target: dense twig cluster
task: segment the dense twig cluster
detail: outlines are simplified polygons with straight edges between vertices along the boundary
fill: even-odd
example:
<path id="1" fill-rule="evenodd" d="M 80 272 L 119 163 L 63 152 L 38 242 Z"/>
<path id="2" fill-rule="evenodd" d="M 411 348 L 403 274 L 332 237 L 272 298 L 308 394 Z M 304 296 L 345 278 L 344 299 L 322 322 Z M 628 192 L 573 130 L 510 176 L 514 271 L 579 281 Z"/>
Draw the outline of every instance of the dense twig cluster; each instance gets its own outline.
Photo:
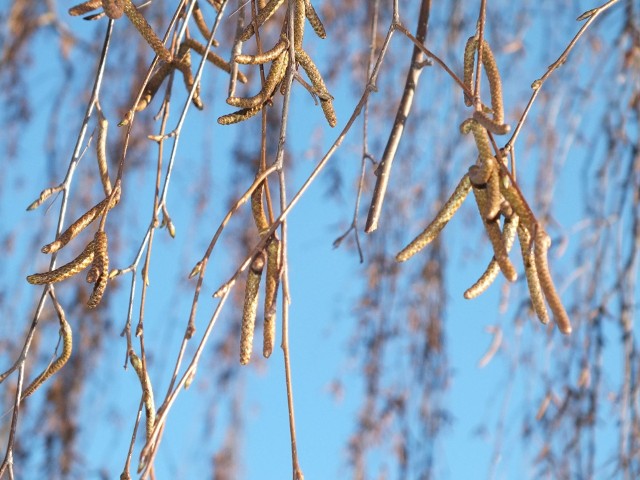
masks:
<path id="1" fill-rule="evenodd" d="M 224 126 L 246 120 L 256 115 L 272 97 L 278 89 L 284 94 L 284 87 L 283 80 L 290 62 L 290 51 L 288 39 L 288 21 L 284 20 L 279 39 L 274 46 L 264 52 L 253 55 L 237 55 L 234 60 L 237 64 L 260 65 L 271 63 L 271 68 L 261 89 L 257 94 L 251 97 L 241 97 L 231 96 L 227 97 L 227 103 L 232 106 L 241 108 L 241 110 L 219 117 L 218 122 Z M 294 31 L 294 61 L 304 69 L 311 82 L 312 87 L 311 93 L 319 98 L 321 107 L 327 121 L 332 128 L 336 125 L 337 121 L 333 105 L 333 98 L 329 93 L 321 74 L 314 62 L 302 47 L 305 23 L 307 19 L 318 37 L 325 39 L 326 35 L 324 27 L 314 8 L 309 0 L 295 0 L 293 13 Z M 258 13 L 239 35 L 239 40 L 245 42 L 255 35 L 256 30 L 262 26 L 278 9 L 285 0 L 270 0 Z M 289 14 L 284 18 L 289 19 Z"/>

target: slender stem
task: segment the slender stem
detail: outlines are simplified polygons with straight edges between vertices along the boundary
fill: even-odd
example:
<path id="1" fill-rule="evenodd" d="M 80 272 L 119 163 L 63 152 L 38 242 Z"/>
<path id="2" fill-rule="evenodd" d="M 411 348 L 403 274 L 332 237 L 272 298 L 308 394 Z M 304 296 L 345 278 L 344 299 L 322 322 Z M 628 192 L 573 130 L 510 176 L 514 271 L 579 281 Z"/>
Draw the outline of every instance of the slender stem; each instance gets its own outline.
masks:
<path id="1" fill-rule="evenodd" d="M 533 92 L 515 128 L 511 137 L 505 146 L 505 150 L 511 148 L 515 143 L 517 138 L 532 107 L 534 102 L 542 88 L 543 85 L 553 72 L 565 63 L 571 51 L 588 28 L 595 21 L 597 17 L 620 0 L 609 0 L 608 2 L 590 11 L 590 14 L 582 26 L 559 57 L 548 68 L 544 75 L 532 83 Z"/>
<path id="2" fill-rule="evenodd" d="M 365 233 L 371 233 L 377 229 L 387 188 L 393 161 L 403 134 L 405 125 L 411 110 L 420 74 L 423 70 L 420 65 L 424 58 L 424 52 L 417 46 L 424 44 L 427 35 L 429 18 L 431 6 L 431 0 L 422 0 L 419 13 L 417 29 L 413 51 L 403 93 L 385 150 L 376 171 L 377 177 L 372 200 L 365 227 Z"/>

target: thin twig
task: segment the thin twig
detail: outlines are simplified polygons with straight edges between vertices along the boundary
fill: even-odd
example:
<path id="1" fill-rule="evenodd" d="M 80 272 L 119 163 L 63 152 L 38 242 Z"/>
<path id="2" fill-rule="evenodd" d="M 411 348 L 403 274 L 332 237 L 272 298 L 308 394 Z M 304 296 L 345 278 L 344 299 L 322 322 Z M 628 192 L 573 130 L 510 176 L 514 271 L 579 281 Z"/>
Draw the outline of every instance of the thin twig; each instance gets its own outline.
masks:
<path id="1" fill-rule="evenodd" d="M 365 233 L 371 233 L 377 229 L 387 188 L 393 161 L 403 134 L 405 125 L 412 108 L 414 98 L 422 68 L 419 64 L 424 60 L 424 53 L 416 44 L 413 49 L 404 89 L 392 128 L 382 157 L 375 173 L 377 177 L 372 200 L 365 226 Z M 421 0 L 415 41 L 420 44 L 424 44 L 427 35 L 429 18 L 431 6 L 431 0 Z"/>

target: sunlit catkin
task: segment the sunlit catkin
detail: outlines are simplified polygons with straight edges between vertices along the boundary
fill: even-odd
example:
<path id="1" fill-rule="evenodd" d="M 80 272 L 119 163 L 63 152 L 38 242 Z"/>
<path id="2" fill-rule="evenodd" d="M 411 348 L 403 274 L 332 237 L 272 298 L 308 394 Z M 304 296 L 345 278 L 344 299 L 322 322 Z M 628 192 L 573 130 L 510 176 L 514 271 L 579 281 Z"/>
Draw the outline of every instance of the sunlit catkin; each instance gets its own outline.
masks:
<path id="1" fill-rule="evenodd" d="M 174 68 L 171 63 L 163 63 L 151 77 L 146 85 L 141 98 L 135 108 L 136 111 L 143 111 L 153 99 L 158 91 L 164 80 Z"/>
<path id="2" fill-rule="evenodd" d="M 87 304 L 88 308 L 94 308 L 100 303 L 108 282 L 109 274 L 108 241 L 107 234 L 103 231 L 97 231 L 94 238 L 95 248 L 95 253 L 91 270 L 89 272 L 92 276 L 86 279 L 91 280 L 95 278 L 95 285 Z"/>
<path id="3" fill-rule="evenodd" d="M 251 194 L 251 209 L 254 222 L 261 236 L 262 236 L 265 231 L 269 229 L 269 225 L 263 203 L 263 197 L 265 186 L 264 180 Z"/>
<path id="4" fill-rule="evenodd" d="M 77 5 L 76 5 L 68 10 L 68 12 L 71 16 L 75 16 L 84 15 L 84 14 L 99 8 L 102 6 L 102 0 L 90 0 Z"/>
<path id="5" fill-rule="evenodd" d="M 251 108 L 245 108 L 235 112 L 221 116 L 217 120 L 220 125 L 228 125 L 238 123 L 246 120 L 254 116 L 259 113 L 263 106 L 258 106 Z"/>
<path id="6" fill-rule="evenodd" d="M 509 132 L 511 128 L 509 124 L 499 123 L 489 117 L 486 113 L 479 111 L 475 111 L 472 117 L 485 128 L 491 132 L 498 135 L 503 135 Z"/>
<path id="7" fill-rule="evenodd" d="M 285 0 L 270 0 L 258 13 L 256 17 L 251 21 L 239 36 L 239 40 L 245 42 L 255 34 L 255 29 L 258 28 L 272 16 L 277 10 L 284 1 Z"/>
<path id="8" fill-rule="evenodd" d="M 490 131 L 496 134 L 506 134 L 510 129 L 509 125 L 504 124 L 504 110 L 501 78 L 499 72 L 495 58 L 489 45 L 483 38 L 482 47 L 482 64 L 489 82 L 493 119 L 491 119 L 483 112 L 477 110 L 474 114 L 474 118 Z M 469 91 L 473 93 L 473 72 L 475 64 L 475 57 L 478 46 L 478 41 L 477 37 L 472 37 L 468 39 L 465 47 L 463 73 L 463 82 Z M 468 107 L 472 105 L 472 100 L 465 93 L 465 103 Z"/>
<path id="9" fill-rule="evenodd" d="M 230 97 L 226 100 L 229 105 L 244 108 L 253 108 L 261 105 L 270 98 L 285 75 L 289 56 L 287 51 L 283 51 L 283 53 L 273 61 L 270 71 L 265 80 L 264 86 L 260 92 L 254 96 L 246 98 L 240 97 Z"/>
<path id="10" fill-rule="evenodd" d="M 26 210 L 29 211 L 34 210 L 44 203 L 53 193 L 57 193 L 63 189 L 63 186 L 58 186 L 56 187 L 51 187 L 43 190 L 38 198 L 28 206 Z"/>
<path id="11" fill-rule="evenodd" d="M 110 180 L 108 170 L 108 163 L 106 154 L 107 144 L 108 122 L 104 116 L 100 115 L 98 121 L 97 150 L 97 159 L 99 172 L 104 192 L 107 197 L 112 193 L 112 186 Z"/>
<path id="12" fill-rule="evenodd" d="M 467 196 L 471 188 L 471 184 L 468 175 L 465 174 L 455 189 L 453 193 L 440 210 L 432 222 L 427 226 L 425 230 L 421 233 L 408 245 L 396 255 L 396 260 L 402 262 L 407 260 L 418 252 L 435 239 L 444 227 L 453 216 Z"/>
<path id="13" fill-rule="evenodd" d="M 465 46 L 463 64 L 463 82 L 465 86 L 472 95 L 474 90 L 473 83 L 473 74 L 477 42 L 476 37 L 470 37 L 467 41 Z M 466 106 L 471 106 L 474 100 L 465 93 L 464 98 L 464 102 Z"/>
<path id="14" fill-rule="evenodd" d="M 521 225 L 518 230 L 518 234 L 524 266 L 526 279 L 532 305 L 534 311 L 539 320 L 545 325 L 549 322 L 549 318 L 535 263 L 534 247 L 531 243 L 531 236 L 527 228 Z"/>
<path id="15" fill-rule="evenodd" d="M 179 60 L 171 63 L 182 73 L 186 90 L 189 92 L 193 90 L 192 102 L 199 110 L 203 110 L 203 104 L 200 95 L 200 87 L 199 83 L 194 87 L 195 81 L 191 69 L 191 57 L 189 49 L 187 45 L 184 42 L 180 47 L 178 54 Z"/>
<path id="16" fill-rule="evenodd" d="M 245 294 L 241 330 L 240 355 L 240 361 L 241 365 L 245 365 L 249 363 L 251 356 L 259 296 L 259 289 L 260 281 L 265 262 L 265 256 L 263 252 L 259 252 L 253 259 L 249 269 L 245 290 Z"/>
<path id="17" fill-rule="evenodd" d="M 535 248 L 534 247 L 535 264 L 541 287 L 550 309 L 553 313 L 555 321 L 560 331 L 565 334 L 570 334 L 572 330 L 569 318 L 559 297 L 550 274 L 547 257 L 547 253 L 551 243 L 549 236 L 541 229 L 535 232 L 534 242 Z"/>
<path id="18" fill-rule="evenodd" d="M 304 32 L 304 27 L 306 22 L 305 5 L 305 0 L 294 0 L 294 46 L 297 51 L 302 48 Z"/>
<path id="19" fill-rule="evenodd" d="M 280 254 L 281 242 L 274 234 L 267 246 L 267 266 L 265 291 L 264 314 L 263 347 L 263 357 L 268 358 L 271 354 L 274 348 L 276 333 L 276 305 L 280 276 Z"/>
<path id="20" fill-rule="evenodd" d="M 134 26 L 162 61 L 171 62 L 172 58 L 171 53 L 167 50 L 162 41 L 155 33 L 145 18 L 132 3 L 131 0 L 122 0 L 124 4 L 123 7 L 124 12 Z"/>
<path id="21" fill-rule="evenodd" d="M 485 271 L 479 279 L 470 288 L 465 291 L 463 295 L 465 299 L 471 299 L 476 297 L 485 292 L 497 277 L 500 271 L 499 265 L 494 256 L 487 267 Z M 506 219 L 504 225 L 502 233 L 503 239 L 507 253 L 509 253 L 513 245 L 518 227 L 519 223 L 519 218 L 515 214 Z"/>
<path id="22" fill-rule="evenodd" d="M 205 39 L 209 39 L 211 35 L 211 32 L 208 27 L 198 3 L 199 2 L 195 2 L 194 8 L 192 12 L 192 17 L 197 27 L 201 34 Z M 219 45 L 217 41 L 213 40 L 212 45 L 217 46 Z"/>
<path id="23" fill-rule="evenodd" d="M 67 244 L 89 225 L 98 217 L 115 206 L 120 201 L 120 188 L 118 188 L 111 196 L 104 199 L 88 211 L 72 224 L 59 236 L 57 240 L 45 246 L 41 249 L 42 253 L 52 253 L 56 252 L 62 248 Z"/>
<path id="24" fill-rule="evenodd" d="M 143 393 L 143 402 L 145 406 L 146 422 L 146 440 L 150 438 L 155 422 L 156 413 L 152 386 L 148 372 L 148 370 L 144 368 L 143 363 L 133 350 L 130 350 L 129 354 L 130 362 L 139 379 Z"/>
<path id="25" fill-rule="evenodd" d="M 300 49 L 301 50 L 296 50 L 296 58 L 307 74 L 320 100 L 321 107 L 327 121 L 331 127 L 335 127 L 337 121 L 332 98 L 328 91 L 320 73 L 317 67 L 307 53 Z"/>
<path id="26" fill-rule="evenodd" d="M 60 324 L 60 334 L 62 341 L 62 351 L 58 357 L 28 386 L 22 391 L 22 397 L 25 398 L 29 396 L 34 392 L 49 378 L 63 367 L 71 356 L 73 343 L 71 327 L 66 320 L 64 312 L 59 305 L 56 309 L 58 313 Z"/>
<path id="27" fill-rule="evenodd" d="M 27 277 L 27 281 L 32 284 L 37 285 L 60 282 L 75 275 L 86 268 L 92 263 L 94 256 L 94 241 L 91 241 L 85 248 L 79 256 L 66 264 L 54 270 L 46 272 L 34 274 Z"/>
<path id="28" fill-rule="evenodd" d="M 485 230 L 494 250 L 494 257 L 505 277 L 512 282 L 517 279 L 517 273 L 509 258 L 505 243 L 498 222 L 496 221 L 487 220 L 488 196 L 486 189 L 473 187 L 473 191 Z"/>
<path id="29" fill-rule="evenodd" d="M 314 8 L 309 0 L 305 0 L 305 14 L 307 18 L 315 33 L 322 39 L 326 38 L 326 32 L 323 24 Z"/>
<path id="30" fill-rule="evenodd" d="M 479 124 L 474 118 L 468 118 L 460 126 L 461 133 L 465 134 L 472 133 L 474 137 L 479 155 L 482 161 L 483 160 L 494 157 L 488 135 L 486 129 Z"/>
<path id="31" fill-rule="evenodd" d="M 287 47 L 287 43 L 283 38 L 280 41 L 276 43 L 274 47 L 260 54 L 252 55 L 241 54 L 235 57 L 235 62 L 239 64 L 246 64 L 255 65 L 264 64 L 272 61 L 278 57 L 284 52 Z"/>
<path id="32" fill-rule="evenodd" d="M 119 19 L 123 15 L 124 9 L 124 4 L 125 0 L 102 0 L 102 5 L 104 12 L 109 18 L 114 19 Z"/>

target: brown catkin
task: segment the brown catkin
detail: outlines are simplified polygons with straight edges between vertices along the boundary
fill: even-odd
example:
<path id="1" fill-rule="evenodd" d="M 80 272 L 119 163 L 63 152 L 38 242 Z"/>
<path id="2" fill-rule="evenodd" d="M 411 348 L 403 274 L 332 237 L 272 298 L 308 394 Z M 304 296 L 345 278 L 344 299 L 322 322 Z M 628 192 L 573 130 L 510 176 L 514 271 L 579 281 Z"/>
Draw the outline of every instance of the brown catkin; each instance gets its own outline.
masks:
<path id="1" fill-rule="evenodd" d="M 500 190 L 500 178 L 499 167 L 494 157 L 490 159 L 487 159 L 488 169 L 490 172 L 489 178 L 487 184 L 487 194 L 486 221 L 495 221 L 500 214 L 502 201 L 502 196 Z"/>
<path id="2" fill-rule="evenodd" d="M 46 272 L 34 274 L 27 277 L 27 281 L 32 284 L 37 285 L 60 282 L 77 274 L 91 264 L 94 257 L 94 241 L 91 241 L 85 248 L 79 256 L 66 264 L 54 270 Z"/>
<path id="3" fill-rule="evenodd" d="M 246 98 L 242 97 L 230 97 L 226 100 L 229 105 L 244 108 L 252 108 L 260 106 L 267 100 L 270 98 L 285 75 L 289 57 L 288 52 L 284 51 L 272 64 L 272 66 L 265 80 L 265 84 L 260 92 L 254 96 Z"/>
<path id="4" fill-rule="evenodd" d="M 305 14 L 315 33 L 322 39 L 326 38 L 326 32 L 323 24 L 314 8 L 309 0 L 305 0 Z"/>
<path id="5" fill-rule="evenodd" d="M 96 278 L 93 291 L 87 303 L 88 308 L 95 308 L 100 302 L 106 288 L 109 276 L 108 240 L 106 232 L 102 231 L 97 231 L 94 238 L 95 248 L 95 253 L 92 268 L 89 273 L 92 273 L 92 277 Z"/>
<path id="6" fill-rule="evenodd" d="M 202 11 L 199 6 L 198 2 L 195 2 L 194 8 L 192 12 L 192 17 L 198 29 L 203 37 L 208 40 L 211 36 L 211 32 L 208 27 L 204 18 Z M 217 41 L 213 39 L 212 45 L 217 47 L 219 45 Z"/>
<path id="7" fill-rule="evenodd" d="M 239 64 L 246 64 L 255 65 L 264 64 L 270 62 L 274 60 L 278 57 L 285 51 L 287 47 L 287 43 L 285 40 L 281 39 L 274 47 L 260 54 L 254 55 L 246 55 L 244 54 L 235 56 L 235 62 Z"/>
<path id="8" fill-rule="evenodd" d="M 267 246 L 267 266 L 265 291 L 264 314 L 263 347 L 263 356 L 267 359 L 271 354 L 275 345 L 276 327 L 276 306 L 277 294 L 280 277 L 280 254 L 281 242 L 274 234 Z"/>
<path id="9" fill-rule="evenodd" d="M 305 0 L 294 0 L 294 46 L 296 51 L 302 49 L 302 46 L 304 34 L 304 27 L 306 22 L 305 5 Z"/>
<path id="10" fill-rule="evenodd" d="M 252 352 L 253 341 L 259 296 L 259 286 L 265 262 L 265 256 L 263 252 L 259 252 L 253 259 L 249 268 L 245 291 L 245 295 L 241 328 L 240 357 L 241 366 L 249 363 Z"/>
<path id="11" fill-rule="evenodd" d="M 269 227 L 269 223 L 265 211 L 263 201 L 263 196 L 266 183 L 263 180 L 251 194 L 251 208 L 254 221 L 257 228 L 261 236 Z"/>
<path id="12" fill-rule="evenodd" d="M 77 16 L 85 14 L 98 8 L 103 5 L 102 0 L 90 0 L 70 8 L 67 12 L 72 16 Z"/>
<path id="13" fill-rule="evenodd" d="M 72 224 L 59 236 L 57 240 L 45 246 L 41 249 L 42 253 L 55 253 L 67 244 L 98 217 L 115 206 L 120 201 L 120 188 L 114 194 L 104 199 L 88 211 Z"/>
<path id="14" fill-rule="evenodd" d="M 493 113 L 493 121 L 502 128 L 508 129 L 504 133 L 509 130 L 508 126 L 504 126 L 504 111 L 501 79 L 495 58 L 489 45 L 484 39 L 483 41 L 482 62 L 489 82 L 491 101 Z"/>
<path id="15" fill-rule="evenodd" d="M 502 194 L 512 209 L 516 212 L 520 219 L 520 223 L 527 228 L 530 232 L 535 232 L 538 228 L 538 224 L 533 212 L 532 212 L 518 187 L 510 181 L 507 185 L 505 182 L 500 182 L 500 187 Z"/>
<path id="16" fill-rule="evenodd" d="M 237 123 L 248 119 L 254 116 L 260 112 L 262 106 L 259 106 L 251 108 L 245 108 L 235 112 L 219 117 L 217 121 L 221 125 L 228 125 Z"/>
<path id="17" fill-rule="evenodd" d="M 97 159 L 100 177 L 104 192 L 107 197 L 112 193 L 112 186 L 110 180 L 108 170 L 108 163 L 106 155 L 108 126 L 108 121 L 104 116 L 100 115 L 98 121 L 97 152 Z"/>
<path id="18" fill-rule="evenodd" d="M 465 299 L 471 299 L 476 297 L 485 292 L 497 277 L 500 271 L 499 265 L 494 256 L 487 267 L 485 271 L 475 284 L 465 291 L 463 295 Z M 519 223 L 519 218 L 515 214 L 505 220 L 502 234 L 507 253 L 509 253 L 513 245 L 518 227 Z"/>
<path id="19" fill-rule="evenodd" d="M 248 24 L 240 35 L 239 40 L 245 42 L 255 34 L 255 29 L 258 28 L 272 16 L 277 10 L 284 1 L 285 0 L 270 0 L 258 13 L 256 17 Z"/>
<path id="20" fill-rule="evenodd" d="M 137 111 L 141 111 L 145 109 L 152 100 L 156 94 L 164 80 L 174 68 L 171 63 L 163 63 L 151 77 L 148 82 L 145 88 L 142 96 L 135 109 Z"/>
<path id="21" fill-rule="evenodd" d="M 326 119 L 331 127 L 335 127 L 337 123 L 337 120 L 333 104 L 332 98 L 328 91 L 320 73 L 312 59 L 301 49 L 296 51 L 296 58 L 307 74 L 316 92 L 320 99 L 320 103 Z"/>
<path id="22" fill-rule="evenodd" d="M 519 239 L 527 283 L 528 288 L 534 312 L 542 324 L 548 324 L 549 318 L 535 263 L 535 255 L 531 243 L 531 236 L 527 228 L 522 225 L 518 228 Z"/>
<path id="23" fill-rule="evenodd" d="M 504 124 L 504 111 L 502 87 L 501 79 L 495 58 L 489 45 L 483 38 L 482 47 L 482 61 L 489 83 L 491 102 L 491 108 L 493 115 L 493 119 L 490 119 L 484 112 L 478 111 L 474 112 L 474 118 L 484 127 L 493 133 L 501 135 L 507 133 L 511 130 L 509 125 Z M 473 93 L 473 73 L 475 65 L 475 58 L 478 45 L 478 41 L 477 37 L 470 37 L 466 43 L 464 55 L 463 78 L 464 85 Z M 467 106 L 471 106 L 474 101 L 465 94 L 464 102 Z"/>
<path id="24" fill-rule="evenodd" d="M 488 195 L 487 190 L 474 187 L 473 190 L 477 205 L 487 234 L 494 250 L 494 257 L 505 277 L 512 282 L 517 279 L 517 273 L 514 266 L 509 259 L 504 240 L 497 221 L 487 221 Z"/>
<path id="25" fill-rule="evenodd" d="M 460 131 L 464 134 L 472 133 L 474 137 L 479 155 L 481 160 L 485 160 L 494 156 L 486 129 L 481 126 L 475 119 L 469 118 L 460 125 Z"/>
<path id="26" fill-rule="evenodd" d="M 471 184 L 469 180 L 469 176 L 465 174 L 450 197 L 440 210 L 432 222 L 427 226 L 425 230 L 421 233 L 401 251 L 396 256 L 396 260 L 400 262 L 406 261 L 422 249 L 437 237 L 440 232 L 452 217 L 463 202 L 467 196 L 471 188 Z"/>
<path id="27" fill-rule="evenodd" d="M 124 9 L 124 0 L 102 0 L 102 5 L 104 12 L 109 18 L 114 19 L 119 19 L 123 15 Z"/>
<path id="28" fill-rule="evenodd" d="M 143 367 L 143 364 L 139 357 L 132 350 L 129 352 L 130 362 L 139 379 L 143 393 L 143 402 L 145 406 L 146 422 L 146 439 L 149 439 L 155 425 L 155 421 L 156 413 L 152 386 L 148 372 L 148 370 Z"/>
<path id="29" fill-rule="evenodd" d="M 555 321 L 558 327 L 563 334 L 570 334 L 572 330 L 569 318 L 560 299 L 555 287 L 549 270 L 547 258 L 547 253 L 551 243 L 549 236 L 540 227 L 535 233 L 534 247 L 535 264 L 541 287 L 550 309 L 553 312 Z"/>
<path id="30" fill-rule="evenodd" d="M 65 317 L 64 312 L 61 307 L 57 306 L 56 309 L 58 313 L 60 324 L 60 335 L 62 339 L 62 351 L 58 357 L 28 386 L 22 391 L 22 397 L 25 398 L 29 396 L 34 392 L 49 378 L 63 367 L 71 356 L 73 343 L 71 328 Z"/>
<path id="31" fill-rule="evenodd" d="M 491 132 L 498 135 L 503 135 L 509 132 L 511 128 L 509 125 L 503 123 L 501 124 L 490 118 L 483 112 L 479 111 L 474 111 L 473 117 L 478 123 Z"/>
<path id="32" fill-rule="evenodd" d="M 39 207 L 43 203 L 54 193 L 56 193 L 63 189 L 63 186 L 59 186 L 55 187 L 51 187 L 46 189 L 41 192 L 39 197 L 33 202 L 28 206 L 26 210 L 29 211 L 33 210 Z"/>
<path id="33" fill-rule="evenodd" d="M 475 50 L 477 43 L 476 37 L 470 37 L 467 41 L 465 46 L 463 64 L 463 82 L 466 88 L 473 94 L 474 87 L 473 86 L 473 73 L 475 61 Z M 464 102 L 466 106 L 471 106 L 474 100 L 465 93 L 464 98 Z"/>
<path id="34" fill-rule="evenodd" d="M 189 92 L 193 89 L 192 103 L 200 110 L 203 110 L 203 105 L 200 95 L 200 87 L 199 83 L 194 87 L 195 80 L 191 70 L 191 57 L 189 49 L 187 45 L 184 43 L 180 46 L 178 55 L 179 60 L 172 63 L 182 74 L 186 90 Z"/>
<path id="35" fill-rule="evenodd" d="M 162 41 L 155 33 L 145 18 L 132 3 L 131 0 L 123 0 L 124 4 L 123 8 L 125 13 L 131 22 L 158 56 L 159 58 L 168 63 L 172 61 L 172 54 L 167 50 Z"/>

